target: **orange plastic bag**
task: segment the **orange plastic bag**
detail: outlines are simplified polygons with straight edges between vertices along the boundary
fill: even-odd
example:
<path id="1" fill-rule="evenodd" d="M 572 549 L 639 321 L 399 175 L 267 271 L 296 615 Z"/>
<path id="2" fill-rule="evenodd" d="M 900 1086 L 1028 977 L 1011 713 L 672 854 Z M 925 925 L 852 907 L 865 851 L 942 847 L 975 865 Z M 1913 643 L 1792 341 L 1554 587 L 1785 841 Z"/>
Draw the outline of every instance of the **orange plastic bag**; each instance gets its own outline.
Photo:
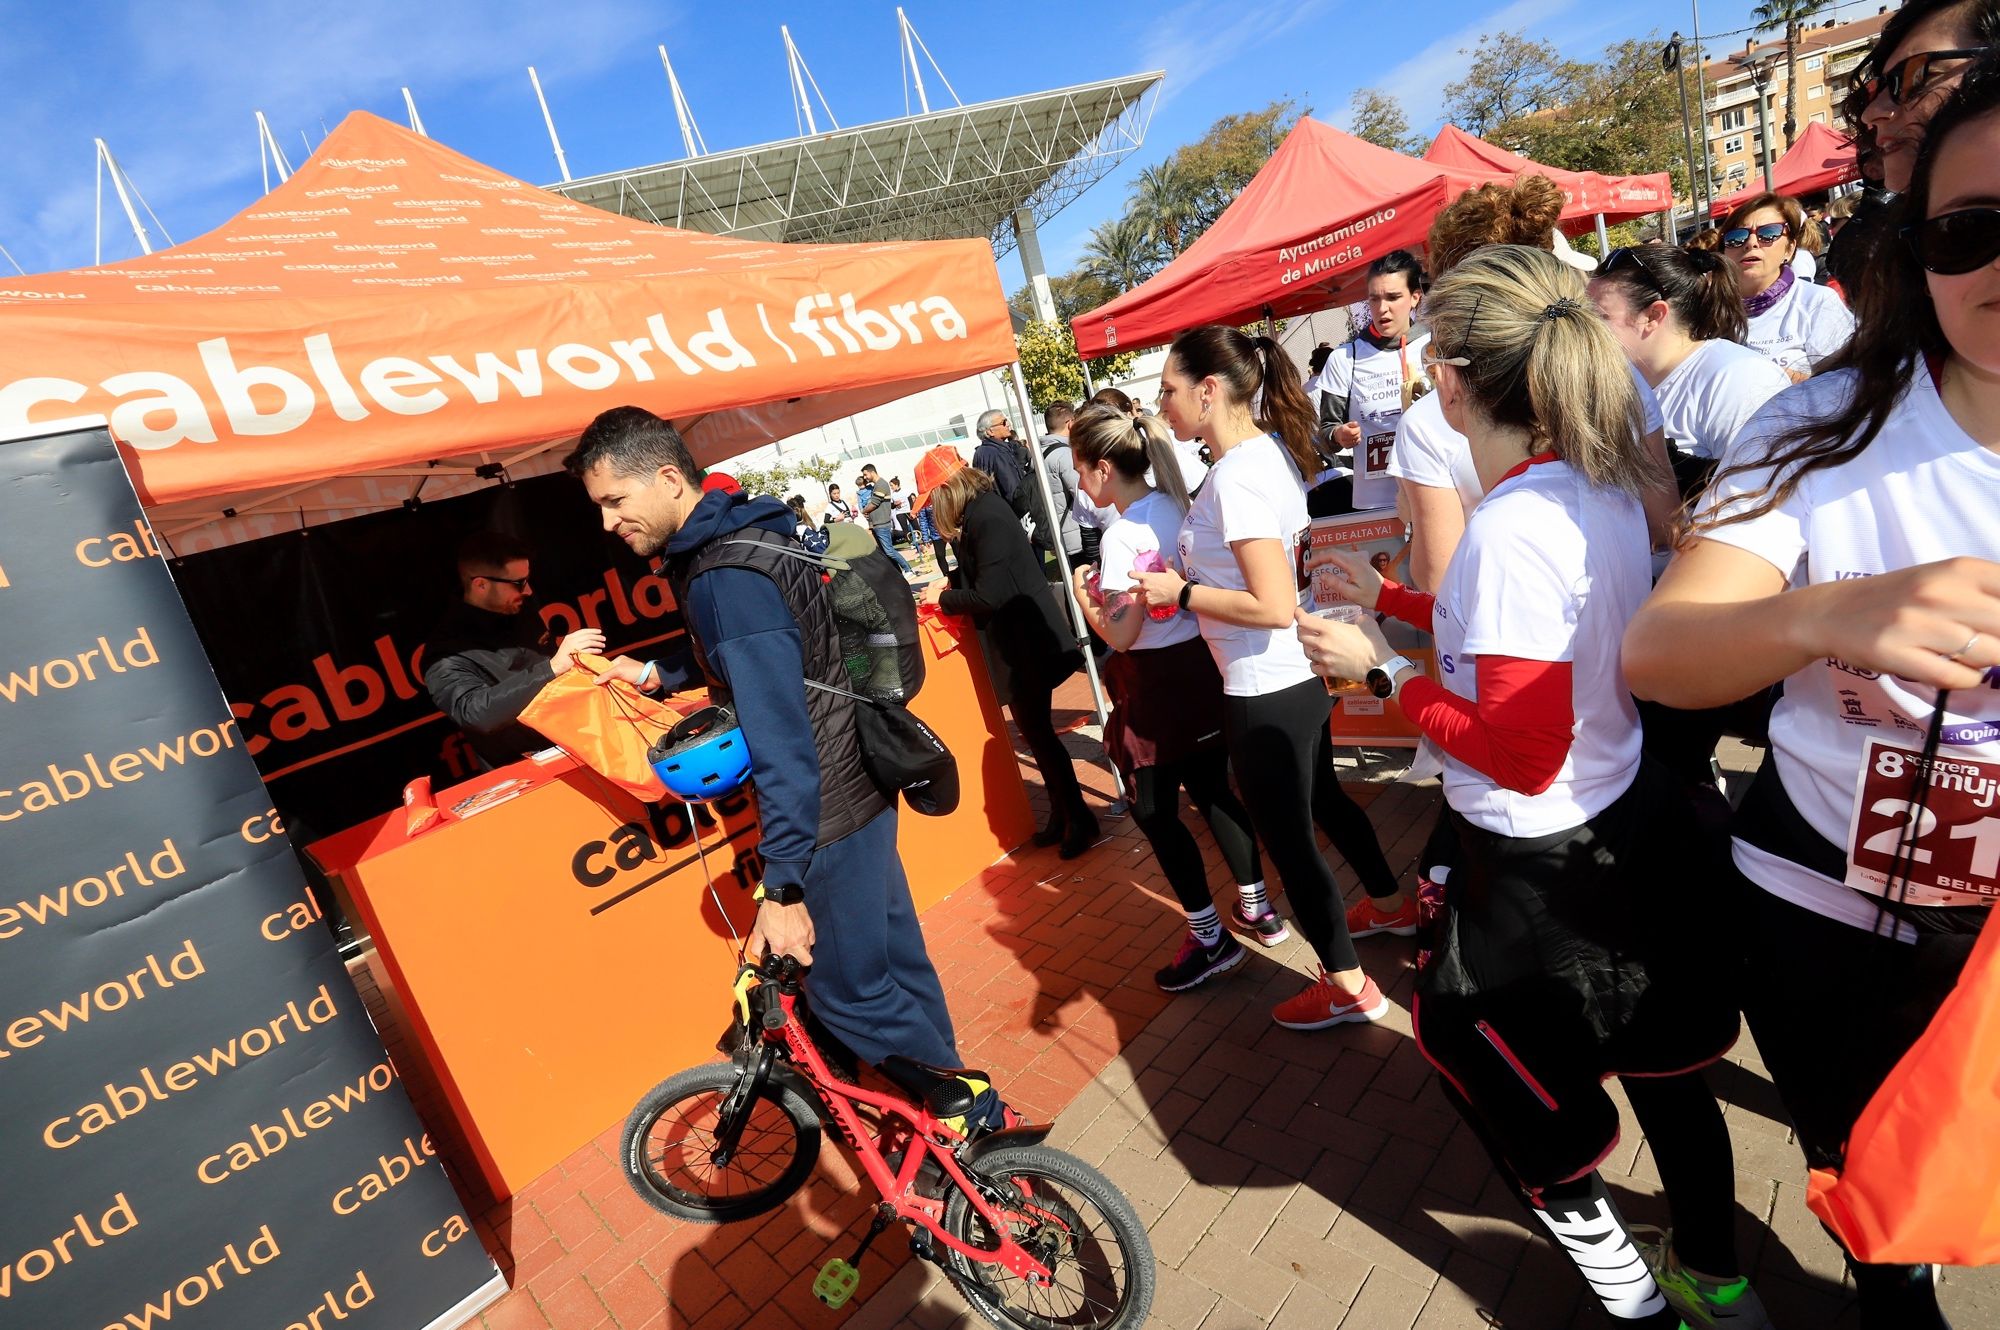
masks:
<path id="1" fill-rule="evenodd" d="M 651 745 L 681 719 L 680 713 L 619 680 L 601 686 L 596 680 L 608 663 L 600 656 L 580 654 L 572 669 L 558 675 L 539 691 L 518 718 L 585 765 L 645 803 L 665 799 L 667 791 L 653 771 L 647 756 Z"/>
<path id="2" fill-rule="evenodd" d="M 1811 1170 L 1806 1203 L 1856 1257 L 1869 1263 L 1980 1265 L 2000 1262 L 2000 927 L 1989 917 L 1956 985 L 1920 1037 L 1893 1069 L 1855 1122 L 1841 1171 Z"/>

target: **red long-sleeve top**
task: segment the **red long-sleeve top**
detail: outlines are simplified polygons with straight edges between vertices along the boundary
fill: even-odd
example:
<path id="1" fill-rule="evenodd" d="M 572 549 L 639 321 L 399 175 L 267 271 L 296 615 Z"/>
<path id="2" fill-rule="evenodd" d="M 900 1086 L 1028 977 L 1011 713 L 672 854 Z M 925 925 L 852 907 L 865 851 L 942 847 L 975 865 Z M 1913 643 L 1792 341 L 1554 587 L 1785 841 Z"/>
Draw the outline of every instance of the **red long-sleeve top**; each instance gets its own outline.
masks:
<path id="1" fill-rule="evenodd" d="M 1422 675 L 1405 684 L 1397 698 L 1406 716 L 1449 755 L 1512 791 L 1533 795 L 1548 789 L 1560 772 L 1572 742 L 1575 721 L 1571 663 L 1542 661 L 1483 654 L 1477 661 L 1477 702 L 1469 701 Z M 1432 632 L 1435 597 L 1385 579 L 1376 608 L 1425 632 Z"/>

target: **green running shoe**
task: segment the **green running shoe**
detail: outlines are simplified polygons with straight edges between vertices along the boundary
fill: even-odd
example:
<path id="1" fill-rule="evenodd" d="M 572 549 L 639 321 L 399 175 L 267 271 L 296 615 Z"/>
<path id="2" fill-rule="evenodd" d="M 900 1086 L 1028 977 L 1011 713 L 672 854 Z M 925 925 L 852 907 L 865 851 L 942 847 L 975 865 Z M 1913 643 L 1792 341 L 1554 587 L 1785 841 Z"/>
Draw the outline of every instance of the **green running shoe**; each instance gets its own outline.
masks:
<path id="1" fill-rule="evenodd" d="M 1746 1277 L 1719 1284 L 1698 1278 L 1681 1267 L 1671 1244 L 1671 1233 L 1652 1226 L 1631 1225 L 1633 1239 L 1661 1291 L 1687 1325 L 1697 1330 L 1714 1327 L 1720 1330 L 1774 1330 L 1772 1319 Z"/>

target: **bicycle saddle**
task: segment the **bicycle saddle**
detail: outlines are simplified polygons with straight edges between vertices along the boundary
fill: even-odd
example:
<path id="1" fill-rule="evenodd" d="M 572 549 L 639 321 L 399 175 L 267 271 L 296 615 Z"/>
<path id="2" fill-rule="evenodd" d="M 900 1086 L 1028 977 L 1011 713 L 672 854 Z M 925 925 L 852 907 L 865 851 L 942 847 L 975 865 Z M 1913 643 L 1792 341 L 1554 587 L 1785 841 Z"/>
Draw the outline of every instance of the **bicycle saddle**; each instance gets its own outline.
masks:
<path id="1" fill-rule="evenodd" d="M 922 1101 L 934 1116 L 944 1118 L 962 1116 L 973 1108 L 975 1093 L 966 1078 L 987 1082 L 991 1079 L 984 1070 L 940 1067 L 900 1055 L 890 1055 L 877 1065 L 882 1074 L 909 1095 Z"/>

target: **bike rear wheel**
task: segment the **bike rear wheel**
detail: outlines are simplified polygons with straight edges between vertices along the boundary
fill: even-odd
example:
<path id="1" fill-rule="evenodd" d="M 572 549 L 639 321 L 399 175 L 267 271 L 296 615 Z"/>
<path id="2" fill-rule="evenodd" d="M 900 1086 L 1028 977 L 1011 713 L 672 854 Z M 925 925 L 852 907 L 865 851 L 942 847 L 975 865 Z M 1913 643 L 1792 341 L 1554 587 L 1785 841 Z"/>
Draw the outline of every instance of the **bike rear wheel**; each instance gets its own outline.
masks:
<path id="1" fill-rule="evenodd" d="M 742 1106 L 744 1120 L 735 1151 L 724 1164 L 713 1159 L 725 1126 L 720 1115 L 741 1071 L 735 1064 L 715 1064 L 688 1069 L 666 1080 L 645 1095 L 630 1115 L 623 1136 L 621 1158 L 631 1186 L 649 1205 L 677 1218 L 704 1223 L 730 1223 L 772 1210 L 789 1198 L 812 1172 L 821 1144 L 820 1120 L 812 1104 L 789 1086 L 770 1080 Z"/>
<path id="2" fill-rule="evenodd" d="M 1144 1226 L 1123 1194 L 1098 1172 L 1072 1156 L 1042 1145 L 996 1149 L 979 1160 L 976 1171 L 1003 1195 L 995 1206 L 1007 1220 L 1013 1237 L 1051 1270 L 1051 1284 L 1041 1288 L 1015 1276 L 996 1262 L 983 1262 L 946 1249 L 946 1273 L 974 1310 L 993 1324 L 1017 1330 L 1130 1330 L 1146 1321 L 1157 1282 L 1154 1257 Z M 952 1235 L 979 1249 L 996 1250 L 999 1240 L 962 1192 L 954 1190 L 945 1203 L 944 1226 Z"/>

